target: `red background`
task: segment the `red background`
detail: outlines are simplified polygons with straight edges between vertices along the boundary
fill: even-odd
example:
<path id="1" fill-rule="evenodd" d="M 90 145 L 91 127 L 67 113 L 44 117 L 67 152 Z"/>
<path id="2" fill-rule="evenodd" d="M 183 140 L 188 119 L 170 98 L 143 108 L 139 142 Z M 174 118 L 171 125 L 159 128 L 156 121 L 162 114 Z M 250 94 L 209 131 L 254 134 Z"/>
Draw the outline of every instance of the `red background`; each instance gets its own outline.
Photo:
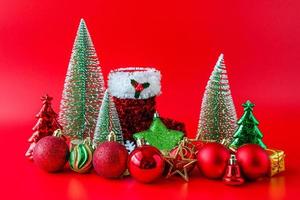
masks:
<path id="1" fill-rule="evenodd" d="M 299 14 L 300 4 L 298 0 L 248 1 L 223 1 L 213 0 L 207 1 L 193 0 L 189 1 L 165 0 L 140 1 L 136 0 L 60 1 L 35 1 L 1 0 L 0 5 L 0 110 L 2 159 L 1 168 L 1 196 L 5 199 L 29 198 L 36 199 L 52 199 L 125 198 L 137 199 L 143 197 L 180 199 L 185 198 L 224 198 L 237 199 L 241 197 L 249 197 L 250 191 L 257 191 L 250 198 L 275 199 L 292 198 L 296 193 L 297 182 L 300 177 L 298 168 L 300 163 L 297 159 L 299 132 L 298 126 L 300 106 L 299 100 L 300 32 Z M 163 77 L 162 87 L 163 93 L 158 99 L 158 109 L 161 115 L 185 122 L 190 136 L 195 136 L 200 110 L 200 105 L 205 86 L 219 54 L 224 52 L 233 97 L 239 117 L 242 113 L 241 104 L 248 99 L 256 104 L 255 115 L 260 122 L 260 128 L 264 134 L 264 141 L 269 147 L 283 149 L 287 152 L 287 171 L 271 179 L 248 184 L 240 188 L 225 187 L 220 181 L 207 180 L 196 173 L 188 184 L 177 178 L 150 185 L 140 184 L 129 178 L 119 181 L 105 180 L 95 175 L 80 175 L 69 172 L 61 174 L 47 174 L 39 170 L 23 157 L 27 147 L 26 139 L 31 135 L 31 128 L 35 122 L 34 116 L 41 107 L 39 97 L 47 92 L 54 97 L 54 107 L 57 112 L 72 47 L 79 21 L 83 17 L 86 21 L 100 60 L 104 77 L 112 68 L 131 66 L 153 66 L 161 70 Z"/>

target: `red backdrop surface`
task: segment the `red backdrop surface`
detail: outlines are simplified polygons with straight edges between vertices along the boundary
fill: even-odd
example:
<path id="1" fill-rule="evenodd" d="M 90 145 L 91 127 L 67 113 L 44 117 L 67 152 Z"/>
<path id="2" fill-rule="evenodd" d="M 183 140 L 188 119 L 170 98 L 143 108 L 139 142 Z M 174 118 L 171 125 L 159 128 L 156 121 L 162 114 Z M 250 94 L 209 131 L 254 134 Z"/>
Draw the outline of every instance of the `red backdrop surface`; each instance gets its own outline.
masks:
<path id="1" fill-rule="evenodd" d="M 135 199 L 148 198 L 197 199 L 216 198 L 232 199 L 247 198 L 266 199 L 292 199 L 299 183 L 299 163 L 298 156 L 300 96 L 299 90 L 300 82 L 299 76 L 300 56 L 300 29 L 299 16 L 300 2 L 296 0 L 231 1 L 220 1 L 216 0 L 204 1 L 197 0 L 183 1 L 171 0 L 166 1 L 156 0 L 149 1 L 127 0 L 71 1 L 1 0 L 0 5 L 0 110 L 2 159 L 0 169 L 1 187 L 1 199 L 85 199 L 94 198 L 101 199 L 128 198 Z M 264 134 L 264 141 L 269 147 L 283 149 L 287 152 L 287 171 L 271 179 L 248 184 L 239 188 L 226 187 L 219 181 L 206 180 L 196 171 L 190 182 L 185 184 L 181 179 L 163 180 L 153 185 L 143 185 L 129 178 L 118 180 L 105 180 L 93 174 L 81 175 L 68 171 L 60 174 L 49 174 L 42 172 L 24 158 L 24 154 L 28 145 L 26 141 L 31 134 L 31 128 L 35 122 L 34 116 L 40 108 L 40 96 L 47 92 L 54 97 L 54 109 L 58 110 L 64 80 L 73 43 L 80 18 L 85 19 L 93 39 L 105 78 L 111 69 L 129 66 L 153 66 L 161 70 L 163 76 L 162 83 L 163 94 L 158 98 L 158 109 L 161 115 L 185 122 L 190 137 L 194 137 L 197 129 L 201 100 L 207 81 L 219 54 L 224 52 L 233 97 L 239 117 L 242 113 L 241 104 L 248 99 L 256 103 L 255 114 L 261 123 L 260 128 Z"/>

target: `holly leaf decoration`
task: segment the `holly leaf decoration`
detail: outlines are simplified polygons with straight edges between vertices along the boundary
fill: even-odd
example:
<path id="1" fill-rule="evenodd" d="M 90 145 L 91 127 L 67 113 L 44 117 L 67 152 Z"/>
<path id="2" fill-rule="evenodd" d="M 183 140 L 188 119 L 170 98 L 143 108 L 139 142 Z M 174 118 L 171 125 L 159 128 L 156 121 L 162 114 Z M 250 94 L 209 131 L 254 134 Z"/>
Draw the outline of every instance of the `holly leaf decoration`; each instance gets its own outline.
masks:
<path id="1" fill-rule="evenodd" d="M 142 84 L 143 88 L 144 89 L 148 88 L 150 85 L 151 84 L 147 82 Z"/>
<path id="2" fill-rule="evenodd" d="M 136 98 L 140 98 L 139 97 L 141 93 L 144 89 L 149 87 L 150 85 L 151 84 L 147 82 L 143 83 L 140 83 L 133 79 L 131 79 L 131 85 L 134 87 L 135 91 L 134 97 Z"/>
<path id="3" fill-rule="evenodd" d="M 139 98 L 140 94 L 140 92 L 136 91 L 134 96 L 137 100 Z"/>
<path id="4" fill-rule="evenodd" d="M 131 79 L 131 84 L 135 89 L 139 83 L 133 79 Z"/>

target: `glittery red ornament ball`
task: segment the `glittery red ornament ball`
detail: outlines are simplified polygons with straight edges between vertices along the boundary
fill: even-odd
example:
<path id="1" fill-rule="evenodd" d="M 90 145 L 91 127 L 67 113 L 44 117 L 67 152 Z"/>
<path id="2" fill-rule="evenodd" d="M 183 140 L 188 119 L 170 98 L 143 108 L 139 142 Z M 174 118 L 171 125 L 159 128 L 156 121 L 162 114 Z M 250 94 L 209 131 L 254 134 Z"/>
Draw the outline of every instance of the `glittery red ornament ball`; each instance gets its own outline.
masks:
<path id="1" fill-rule="evenodd" d="M 208 178 L 212 178 L 215 179 L 223 177 L 224 174 L 227 166 L 227 164 L 230 158 L 230 151 L 223 145 L 218 143 L 212 142 L 214 143 L 208 143 L 206 144 L 198 151 L 197 156 L 198 166 L 203 175 Z"/>
<path id="2" fill-rule="evenodd" d="M 117 178 L 119 177 L 125 172 L 127 165 L 128 152 L 124 146 L 117 142 L 109 141 L 108 141 L 99 145 L 95 151 L 93 157 L 93 164 L 94 168 L 98 175 L 102 176 L 106 178 Z"/>
<path id="3" fill-rule="evenodd" d="M 146 145 L 145 145 L 135 149 L 129 156 L 128 164 L 128 168 L 131 176 L 137 180 L 144 183 L 150 183 L 156 180 L 161 177 L 164 169 L 165 164 L 164 159 L 162 155 L 158 149 L 152 146 Z"/>
<path id="4" fill-rule="evenodd" d="M 251 180 L 254 180 L 261 177 L 266 176 L 270 169 L 270 162 L 269 157 L 267 153 L 263 148 L 258 145 L 254 144 L 246 144 L 238 148 L 238 149 L 236 153 L 237 161 L 245 177 Z"/>
<path id="5" fill-rule="evenodd" d="M 58 137 L 52 136 L 46 136 L 38 141 L 33 151 L 33 157 L 34 163 L 36 163 L 39 167 L 48 172 L 55 172 L 59 171 L 63 169 L 68 159 L 69 153 L 69 151 L 68 146 L 64 140 Z"/>

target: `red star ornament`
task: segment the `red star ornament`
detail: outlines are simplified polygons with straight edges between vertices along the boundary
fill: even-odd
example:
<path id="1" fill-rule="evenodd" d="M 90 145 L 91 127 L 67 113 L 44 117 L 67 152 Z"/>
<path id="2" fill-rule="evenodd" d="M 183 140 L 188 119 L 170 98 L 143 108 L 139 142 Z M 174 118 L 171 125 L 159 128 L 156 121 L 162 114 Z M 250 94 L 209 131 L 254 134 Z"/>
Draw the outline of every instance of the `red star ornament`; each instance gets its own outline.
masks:
<path id="1" fill-rule="evenodd" d="M 169 170 L 167 175 L 166 178 L 168 178 L 176 174 L 180 175 L 185 181 L 189 181 L 189 174 L 193 169 L 197 161 L 194 149 L 194 147 L 190 145 L 192 143 L 188 143 L 188 141 L 186 138 L 181 141 L 179 145 L 172 150 L 169 154 L 169 156 L 165 156 L 166 163 L 169 165 Z"/>

